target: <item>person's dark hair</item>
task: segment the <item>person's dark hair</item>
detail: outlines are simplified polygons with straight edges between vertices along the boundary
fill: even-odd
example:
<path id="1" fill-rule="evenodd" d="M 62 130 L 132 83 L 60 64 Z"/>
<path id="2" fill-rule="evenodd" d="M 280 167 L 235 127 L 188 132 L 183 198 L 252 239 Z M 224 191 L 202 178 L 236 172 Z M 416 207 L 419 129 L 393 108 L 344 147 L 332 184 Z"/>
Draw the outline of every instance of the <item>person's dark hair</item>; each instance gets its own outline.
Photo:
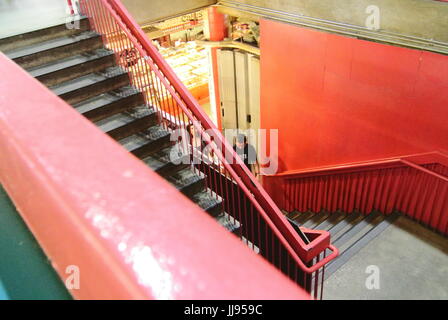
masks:
<path id="1" fill-rule="evenodd" d="M 192 127 L 194 131 L 194 127 L 192 123 L 190 123 L 186 126 L 187 132 L 190 134 L 188 135 L 192 135 L 191 131 Z"/>
<path id="2" fill-rule="evenodd" d="M 237 139 L 237 141 L 238 143 L 242 143 L 246 144 L 247 140 L 246 136 L 243 134 L 238 134 Z"/>

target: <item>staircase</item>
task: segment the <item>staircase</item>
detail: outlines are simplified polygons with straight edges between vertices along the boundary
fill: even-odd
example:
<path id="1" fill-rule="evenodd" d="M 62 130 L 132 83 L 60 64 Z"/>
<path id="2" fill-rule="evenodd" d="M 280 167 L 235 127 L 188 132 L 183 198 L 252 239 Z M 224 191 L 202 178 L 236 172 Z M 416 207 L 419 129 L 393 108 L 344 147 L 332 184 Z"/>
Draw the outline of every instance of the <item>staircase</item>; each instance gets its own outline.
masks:
<path id="1" fill-rule="evenodd" d="M 234 234 L 254 251 L 317 299 L 322 296 L 322 284 L 320 280 L 323 267 L 338 255 L 338 250 L 332 245 L 328 234 L 317 230 L 294 230 L 282 216 L 280 210 L 234 152 L 231 146 L 200 107 L 122 4 L 117 0 L 80 1 L 82 15 L 88 16 L 79 20 L 80 29 L 65 29 L 65 25 L 56 26 L 0 40 L 0 50 L 25 70 L 131 153 L 138 158 L 211 216 L 223 227 Z M 211 150 L 208 155 L 200 152 L 194 164 L 190 164 L 191 157 L 192 146 L 186 146 L 190 152 L 186 152 L 184 145 L 180 150 L 178 141 L 170 141 L 177 129 L 189 130 L 191 123 Z M 188 137 L 181 142 L 188 145 Z"/>
<path id="2" fill-rule="evenodd" d="M 340 255 L 329 263 L 325 269 L 325 280 L 329 277 L 343 265 L 360 250 L 376 237 L 397 219 L 400 215 L 398 211 L 386 216 L 379 211 L 375 211 L 368 215 L 363 215 L 355 211 L 351 213 L 340 212 L 331 213 L 324 211 L 318 213 L 310 212 L 301 213 L 297 211 L 283 212 L 294 228 L 301 227 L 328 231 L 334 244 L 339 249 Z"/>
<path id="3" fill-rule="evenodd" d="M 104 48 L 101 36 L 91 30 L 88 20 L 84 18 L 79 21 L 80 29 L 67 29 L 64 24 L 7 38 L 0 40 L 0 50 L 35 78 L 64 100 L 127 150 L 155 171 L 206 212 L 213 217 L 225 228 L 234 233 L 238 231 L 238 227 L 230 221 L 227 214 L 223 212 L 222 199 L 206 187 L 206 178 L 204 174 L 190 165 L 178 160 L 182 160 L 185 155 L 180 154 L 178 159 L 170 159 L 170 153 L 174 144 L 170 140 L 170 133 L 160 126 L 154 109 L 146 104 L 142 93 L 131 85 L 127 72 L 116 65 L 114 53 Z"/>

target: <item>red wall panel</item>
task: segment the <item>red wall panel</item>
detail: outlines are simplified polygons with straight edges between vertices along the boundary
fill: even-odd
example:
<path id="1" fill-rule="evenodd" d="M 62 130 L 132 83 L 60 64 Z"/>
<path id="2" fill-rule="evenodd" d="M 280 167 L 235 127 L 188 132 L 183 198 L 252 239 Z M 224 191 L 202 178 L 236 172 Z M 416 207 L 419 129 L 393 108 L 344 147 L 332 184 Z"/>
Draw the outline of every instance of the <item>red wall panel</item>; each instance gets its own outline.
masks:
<path id="1" fill-rule="evenodd" d="M 350 38 L 267 20 L 261 20 L 261 128 L 279 129 L 279 171 L 293 170 L 389 157 L 437 150 L 448 152 L 448 56 Z"/>

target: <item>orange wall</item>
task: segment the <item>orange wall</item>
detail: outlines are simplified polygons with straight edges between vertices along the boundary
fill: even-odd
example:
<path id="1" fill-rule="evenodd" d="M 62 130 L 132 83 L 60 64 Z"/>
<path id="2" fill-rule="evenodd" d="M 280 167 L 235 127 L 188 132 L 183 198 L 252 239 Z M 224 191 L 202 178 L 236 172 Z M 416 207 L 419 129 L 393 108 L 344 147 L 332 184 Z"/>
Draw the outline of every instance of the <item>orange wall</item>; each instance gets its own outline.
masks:
<path id="1" fill-rule="evenodd" d="M 294 170 L 305 168 L 359 161 L 437 150 L 447 152 L 448 148 L 448 56 L 355 39 L 262 19 L 261 27 L 261 128 L 279 128 L 279 171 Z"/>

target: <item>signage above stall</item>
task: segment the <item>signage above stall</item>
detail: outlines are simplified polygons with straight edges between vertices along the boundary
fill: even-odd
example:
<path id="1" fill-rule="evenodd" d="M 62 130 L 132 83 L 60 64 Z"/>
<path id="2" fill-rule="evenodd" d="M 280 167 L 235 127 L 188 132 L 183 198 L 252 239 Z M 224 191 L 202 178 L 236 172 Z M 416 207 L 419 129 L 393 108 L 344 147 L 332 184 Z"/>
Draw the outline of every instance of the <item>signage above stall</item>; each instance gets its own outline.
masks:
<path id="1" fill-rule="evenodd" d="M 186 30 L 199 26 L 203 25 L 204 21 L 204 14 L 201 10 L 193 13 L 170 19 L 154 25 L 158 30 L 161 36 L 164 36 L 169 34 Z"/>

